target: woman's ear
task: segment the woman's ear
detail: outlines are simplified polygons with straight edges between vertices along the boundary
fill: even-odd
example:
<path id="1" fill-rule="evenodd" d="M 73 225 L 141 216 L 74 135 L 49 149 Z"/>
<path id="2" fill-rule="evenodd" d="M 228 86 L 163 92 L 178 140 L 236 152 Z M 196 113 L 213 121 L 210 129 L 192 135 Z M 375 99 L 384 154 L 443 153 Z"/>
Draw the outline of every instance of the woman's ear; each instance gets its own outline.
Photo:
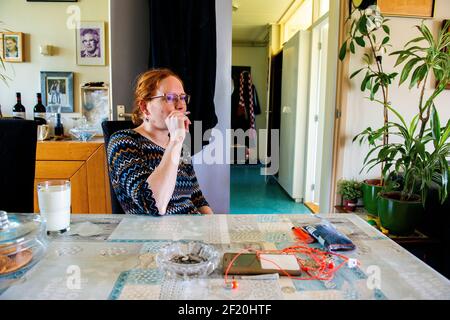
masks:
<path id="1" fill-rule="evenodd" d="M 150 115 L 150 111 L 149 113 L 147 106 L 147 102 L 143 101 L 142 100 L 139 104 L 139 107 L 143 115 L 147 116 Z"/>

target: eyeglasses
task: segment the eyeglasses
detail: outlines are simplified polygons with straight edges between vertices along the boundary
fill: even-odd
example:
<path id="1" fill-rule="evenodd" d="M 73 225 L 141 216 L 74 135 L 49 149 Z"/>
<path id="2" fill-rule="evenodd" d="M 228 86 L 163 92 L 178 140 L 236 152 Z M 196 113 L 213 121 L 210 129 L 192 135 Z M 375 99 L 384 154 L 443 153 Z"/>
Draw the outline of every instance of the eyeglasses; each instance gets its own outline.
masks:
<path id="1" fill-rule="evenodd" d="M 189 104 L 190 100 L 190 95 L 184 94 L 180 94 L 180 95 L 173 93 L 169 93 L 158 96 L 150 97 L 150 101 L 151 100 L 159 98 L 164 98 L 164 100 L 168 103 L 175 105 L 177 105 L 179 101 L 183 101 L 186 105 Z"/>

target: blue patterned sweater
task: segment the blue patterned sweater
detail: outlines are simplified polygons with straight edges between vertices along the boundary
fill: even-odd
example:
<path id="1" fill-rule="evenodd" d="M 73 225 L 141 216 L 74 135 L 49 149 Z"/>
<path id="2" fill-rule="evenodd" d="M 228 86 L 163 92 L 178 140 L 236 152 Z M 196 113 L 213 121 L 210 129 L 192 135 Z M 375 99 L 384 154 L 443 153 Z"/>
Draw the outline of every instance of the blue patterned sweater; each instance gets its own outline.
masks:
<path id="1" fill-rule="evenodd" d="M 158 209 L 156 206 L 152 191 L 147 183 L 147 179 L 158 166 L 162 160 L 165 150 L 140 134 L 133 130 L 123 130 L 115 133 L 111 136 L 107 151 L 110 179 L 117 198 L 126 214 L 134 214 L 159 216 Z M 181 161 L 178 170 L 177 179 L 175 189 L 167 208 L 166 215 L 181 214 L 199 214 L 198 208 L 209 205 L 205 199 L 200 189 L 192 164 Z"/>

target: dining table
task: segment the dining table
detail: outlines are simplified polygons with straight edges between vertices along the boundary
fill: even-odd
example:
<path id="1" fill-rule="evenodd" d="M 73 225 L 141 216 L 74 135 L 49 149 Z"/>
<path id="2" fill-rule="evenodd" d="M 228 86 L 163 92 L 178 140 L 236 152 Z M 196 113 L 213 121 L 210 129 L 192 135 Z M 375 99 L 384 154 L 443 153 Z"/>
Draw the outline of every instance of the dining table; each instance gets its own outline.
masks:
<path id="1" fill-rule="evenodd" d="M 72 214 L 70 231 L 61 235 L 49 237 L 45 256 L 31 269 L 17 277 L 17 281 L 0 295 L 0 300 L 213 300 L 413 300 L 419 299 L 434 300 L 450 300 L 450 281 L 359 217 L 353 214 L 336 214 L 204 215 L 153 217 L 149 216 Z M 240 287 L 232 289 L 225 284 L 222 259 L 211 274 L 204 277 L 185 279 L 169 276 L 158 267 L 155 258 L 162 248 L 175 242 L 197 241 L 211 245 L 218 251 L 221 258 L 227 252 L 239 253 L 248 250 L 280 250 L 299 243 L 291 229 L 321 223 L 329 223 L 353 242 L 356 250 L 340 253 L 353 261 L 358 261 L 357 265 L 346 264 L 335 273 L 333 279 L 323 280 L 310 279 L 302 280 L 278 274 L 236 276 Z M 310 245 L 320 249 L 320 243 Z"/>

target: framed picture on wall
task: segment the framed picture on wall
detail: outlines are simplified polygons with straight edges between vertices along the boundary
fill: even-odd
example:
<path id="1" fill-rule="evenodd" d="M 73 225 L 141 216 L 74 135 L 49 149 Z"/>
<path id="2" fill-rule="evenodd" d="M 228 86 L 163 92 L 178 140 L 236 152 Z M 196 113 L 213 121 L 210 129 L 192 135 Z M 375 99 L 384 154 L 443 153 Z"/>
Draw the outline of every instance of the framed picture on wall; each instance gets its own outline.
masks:
<path id="1" fill-rule="evenodd" d="M 381 12 L 384 16 L 396 16 L 405 17 L 426 18 L 430 18 L 434 17 L 435 5 L 435 0 L 407 0 L 409 1 L 401 0 L 378 0 L 377 3 L 380 8 Z"/>
<path id="2" fill-rule="evenodd" d="M 50 112 L 70 113 L 74 113 L 74 94 L 73 90 L 74 76 L 73 72 L 53 72 L 43 71 L 41 74 L 41 91 L 43 104 L 46 105 Z"/>
<path id="3" fill-rule="evenodd" d="M 80 22 L 80 29 L 76 29 L 76 41 L 77 63 L 78 65 L 95 66 L 102 66 L 106 65 L 105 24 L 104 22 Z"/>
<path id="4" fill-rule="evenodd" d="M 79 0 L 27 0 L 27 2 L 76 2 Z"/>
<path id="5" fill-rule="evenodd" d="M 102 136 L 102 131 L 101 122 L 111 120 L 111 111 L 109 99 L 109 88 L 106 86 L 101 87 L 97 87 L 83 86 L 81 89 L 81 104 L 82 114 L 86 119 L 88 123 L 97 128 L 97 134 Z"/>
<path id="6" fill-rule="evenodd" d="M 76 2 L 79 0 L 27 0 L 27 2 Z"/>
<path id="7" fill-rule="evenodd" d="M 23 33 L 17 32 L 4 32 L 1 36 L 1 49 L 3 60 L 7 62 L 23 62 L 24 58 Z"/>

